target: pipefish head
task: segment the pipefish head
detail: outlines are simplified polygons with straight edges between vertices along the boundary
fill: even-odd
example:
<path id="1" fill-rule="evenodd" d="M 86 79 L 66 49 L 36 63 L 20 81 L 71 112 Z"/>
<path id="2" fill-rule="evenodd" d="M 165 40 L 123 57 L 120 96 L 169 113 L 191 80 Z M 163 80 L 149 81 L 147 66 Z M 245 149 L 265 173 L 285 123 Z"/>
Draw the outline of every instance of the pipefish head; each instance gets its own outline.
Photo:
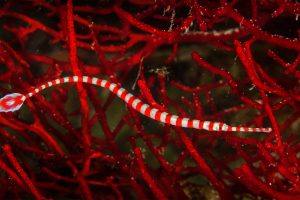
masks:
<path id="1" fill-rule="evenodd" d="M 24 102 L 26 98 L 24 95 L 17 93 L 14 93 L 6 95 L 0 99 L 0 112 L 13 112 L 20 109 Z"/>

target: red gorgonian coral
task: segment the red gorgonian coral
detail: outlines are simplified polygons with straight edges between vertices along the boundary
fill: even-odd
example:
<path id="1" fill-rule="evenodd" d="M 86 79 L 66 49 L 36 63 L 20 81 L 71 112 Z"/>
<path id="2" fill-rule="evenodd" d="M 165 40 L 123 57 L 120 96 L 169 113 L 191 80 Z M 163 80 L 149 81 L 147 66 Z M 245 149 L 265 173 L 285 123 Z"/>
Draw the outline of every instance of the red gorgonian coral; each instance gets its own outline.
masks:
<path id="1" fill-rule="evenodd" d="M 1 97 L 10 93 L 25 93 L 44 82 L 71 75 L 96 77 L 116 83 L 130 91 L 153 107 L 182 117 L 223 122 L 232 125 L 241 125 L 251 127 L 272 127 L 272 133 L 230 133 L 187 129 L 160 123 L 144 117 L 111 93 L 95 86 L 79 83 L 56 86 L 43 91 L 27 100 L 21 110 L 13 113 L 0 113 L 0 199 L 7 199 L 221 199 L 300 199 L 299 159 L 300 75 L 298 68 L 300 60 L 299 22 L 300 4 L 290 0 L 206 1 L 187 0 L 179 1 L 171 0 L 85 1 L 7 0 L 0 2 L 0 65 Z"/>

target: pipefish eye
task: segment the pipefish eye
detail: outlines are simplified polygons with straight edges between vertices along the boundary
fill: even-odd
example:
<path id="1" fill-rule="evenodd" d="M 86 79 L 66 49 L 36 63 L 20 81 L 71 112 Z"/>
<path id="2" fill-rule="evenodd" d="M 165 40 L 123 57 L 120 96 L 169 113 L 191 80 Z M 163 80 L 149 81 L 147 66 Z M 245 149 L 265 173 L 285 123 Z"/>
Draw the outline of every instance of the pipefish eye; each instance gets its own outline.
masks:
<path id="1" fill-rule="evenodd" d="M 5 110 L 1 105 L 1 100 L 0 103 L 0 112 L 6 112 L 3 110 Z"/>
<path id="2" fill-rule="evenodd" d="M 12 106 L 17 102 L 13 99 L 6 101 L 6 105 L 8 106 Z"/>

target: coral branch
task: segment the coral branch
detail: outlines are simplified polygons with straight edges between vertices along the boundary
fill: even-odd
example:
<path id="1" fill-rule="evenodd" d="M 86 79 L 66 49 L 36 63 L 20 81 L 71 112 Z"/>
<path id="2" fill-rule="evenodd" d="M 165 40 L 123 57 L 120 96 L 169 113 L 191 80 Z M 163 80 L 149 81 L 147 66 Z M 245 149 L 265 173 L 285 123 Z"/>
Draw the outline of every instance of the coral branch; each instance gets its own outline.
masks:
<path id="1" fill-rule="evenodd" d="M 81 73 L 79 69 L 77 58 L 77 46 L 76 35 L 74 29 L 73 9 L 73 5 L 72 0 L 68 0 L 67 5 L 67 16 L 68 32 L 70 51 L 70 62 L 74 75 L 80 75 Z M 82 121 L 82 130 L 84 142 L 89 146 L 91 145 L 90 138 L 89 129 L 88 125 L 89 109 L 87 101 L 87 96 L 86 92 L 83 87 L 82 84 L 78 83 L 77 86 L 78 93 L 80 97 L 80 101 L 82 116 L 81 123 Z"/>
<path id="2" fill-rule="evenodd" d="M 149 187 L 153 192 L 157 199 L 167 200 L 167 198 L 162 192 L 154 181 L 151 177 L 146 168 L 144 164 L 142 155 L 141 151 L 137 146 L 134 150 L 134 152 L 136 156 L 137 163 L 140 169 L 141 173 L 141 175 L 144 179 L 149 185 Z"/>
<path id="3" fill-rule="evenodd" d="M 39 192 L 35 185 L 34 184 L 23 169 L 15 157 L 12 151 L 10 146 L 7 144 L 3 146 L 3 150 L 7 157 L 10 161 L 11 163 L 19 174 L 28 188 L 32 193 L 35 197 L 37 199 L 42 200 L 40 199 L 45 199 Z"/>

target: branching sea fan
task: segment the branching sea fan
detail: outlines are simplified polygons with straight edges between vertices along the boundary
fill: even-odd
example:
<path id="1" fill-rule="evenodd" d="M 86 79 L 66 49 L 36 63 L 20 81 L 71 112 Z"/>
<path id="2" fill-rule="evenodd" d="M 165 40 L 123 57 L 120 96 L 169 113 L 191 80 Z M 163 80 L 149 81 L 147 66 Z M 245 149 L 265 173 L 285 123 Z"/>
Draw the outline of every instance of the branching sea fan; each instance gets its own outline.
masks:
<path id="1" fill-rule="evenodd" d="M 210 1 L 188 0 L 100 0 L 96 1 L 62 0 L 1 0 L 0 6 L 0 199 L 210 199 L 300 199 L 300 135 L 300 73 L 299 69 L 300 55 L 300 2 L 287 0 L 216 0 Z"/>

